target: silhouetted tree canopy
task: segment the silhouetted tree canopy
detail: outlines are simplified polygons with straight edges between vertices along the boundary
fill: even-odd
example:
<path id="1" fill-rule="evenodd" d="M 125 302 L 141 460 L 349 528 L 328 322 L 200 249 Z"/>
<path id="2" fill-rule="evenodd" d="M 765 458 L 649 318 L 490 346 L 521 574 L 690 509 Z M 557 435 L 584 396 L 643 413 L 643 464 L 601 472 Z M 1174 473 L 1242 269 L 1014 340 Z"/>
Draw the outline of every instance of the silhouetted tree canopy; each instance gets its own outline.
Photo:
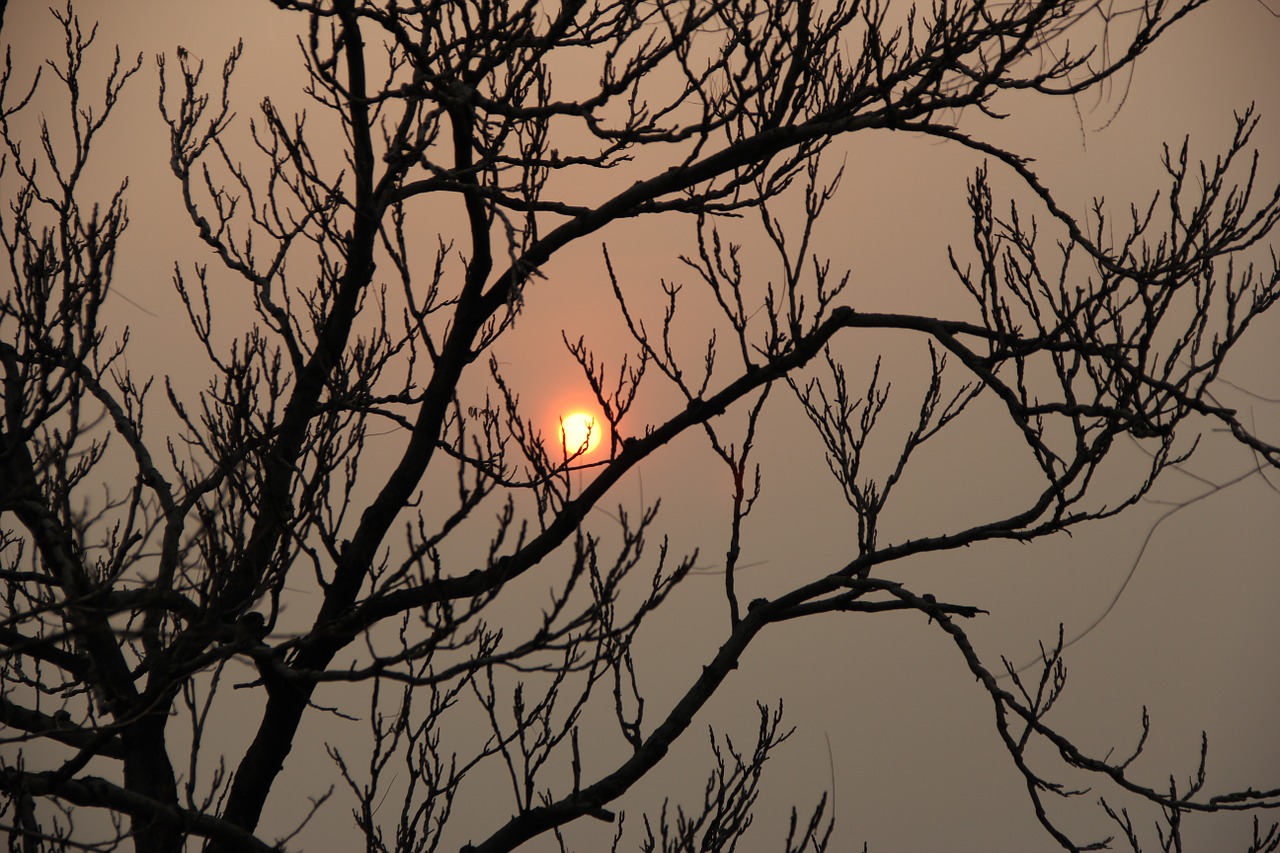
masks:
<path id="1" fill-rule="evenodd" d="M 224 61 L 177 47 L 156 59 L 173 190 L 206 252 L 171 258 L 193 345 L 164 377 L 129 370 L 130 348 L 156 346 L 102 320 L 132 251 L 174 255 L 174 248 L 129 229 L 129 185 L 102 197 L 86 182 L 95 139 L 139 90 L 144 57 L 112 56 L 70 8 L 53 10 L 67 49 L 39 70 L 7 64 L 0 85 L 3 160 L 0 473 L 2 811 L 12 850 L 262 851 L 293 848 L 263 816 L 334 810 L 352 818 L 367 851 L 514 850 L 536 839 L 570 848 L 575 821 L 612 821 L 616 849 L 731 851 L 750 828 L 752 850 L 834 850 L 829 802 L 798 804 L 789 826 L 751 825 L 764 765 L 789 732 L 779 708 L 760 705 L 753 745 L 713 735 L 705 799 L 623 819 L 617 802 L 680 744 L 705 749 L 706 706 L 748 651 L 788 621 L 913 611 L 923 631 L 944 633 L 991 704 L 993 724 L 1045 830 L 1064 850 L 1092 849 L 1103 839 L 1071 837 L 1046 804 L 1083 770 L 1116 826 L 1116 843 L 1141 844 L 1122 799 L 1155 807 L 1171 846 L 1186 813 L 1278 808 L 1277 791 L 1210 791 L 1202 762 L 1186 784 L 1131 770 L 1137 747 L 1092 751 L 1057 729 L 1049 714 L 1065 683 L 1061 635 L 1029 671 L 982 658 L 965 632 L 985 602 L 945 601 L 895 571 L 904 560 L 996 540 L 1032 541 L 1125 512 L 1193 451 L 1198 434 L 1221 430 L 1273 468 L 1280 449 L 1213 394 L 1230 353 L 1280 295 L 1280 268 L 1265 253 L 1280 214 L 1280 189 L 1260 185 L 1249 141 L 1259 118 L 1245 109 L 1224 151 L 1202 163 L 1177 146 L 1164 151 L 1166 183 L 1154 197 L 1073 217 L 1027 159 L 976 132 L 1017 97 L 1078 98 L 1125 83 L 1147 49 L 1204 3 L 939 0 L 910 9 L 888 0 L 570 0 L 560 1 L 272 0 L 270 13 L 297 21 L 297 45 L 258 44 L 251 28 Z M 922 136 L 973 151 L 986 162 L 967 181 L 972 242 L 951 249 L 950 288 L 968 295 L 965 311 L 921 299 L 922 313 L 889 313 L 861 303 L 847 273 L 821 255 L 813 231 L 839 190 L 843 139 L 875 130 Z M 723 467 L 731 490 L 704 537 L 724 592 L 707 621 L 722 637 L 674 700 L 647 698 L 640 638 L 653 613 L 684 592 L 700 558 L 668 546 L 656 500 L 628 512 L 618 492 L 686 432 Z M 744 580 L 745 540 L 761 490 L 762 418 L 774 406 L 804 413 L 850 515 L 847 558 L 837 564 L 780 569 L 766 597 Z M 597 252 L 591 287 L 610 288 L 627 341 L 558 336 L 520 351 L 528 360 L 568 351 L 594 394 L 604 443 L 592 453 L 562 440 L 530 414 L 498 353 L 547 286 L 553 262 L 586 239 Z M 906 474 L 954 423 L 993 416 L 1031 484 L 965 527 L 884 525 Z M 690 231 L 684 283 L 637 281 L 608 242 L 624 220 L 676 219 Z M 243 51 L 294 49 L 307 74 L 306 112 L 278 106 L 235 75 Z M 302 791 L 286 780 L 311 720 L 365 720 L 365 740 L 329 746 L 331 776 Z M 927 381 L 890 385 L 878 361 L 852 366 L 839 344 L 887 329 L 918 345 Z M 1136 442 L 1144 468 L 1117 479 L 1109 465 Z M 450 820 L 465 801 L 483 802 L 484 825 Z M 593 510 L 617 514 L 608 536 L 584 525 Z M 783 274 L 760 275 L 752 251 L 773 252 Z M 1259 826 L 1252 850 L 1277 850 L 1280 832 Z M 105 75 L 86 73 L 86 57 L 109 60 Z M 719 313 L 684 308 L 695 291 Z M 751 226 L 755 246 L 730 238 Z"/>

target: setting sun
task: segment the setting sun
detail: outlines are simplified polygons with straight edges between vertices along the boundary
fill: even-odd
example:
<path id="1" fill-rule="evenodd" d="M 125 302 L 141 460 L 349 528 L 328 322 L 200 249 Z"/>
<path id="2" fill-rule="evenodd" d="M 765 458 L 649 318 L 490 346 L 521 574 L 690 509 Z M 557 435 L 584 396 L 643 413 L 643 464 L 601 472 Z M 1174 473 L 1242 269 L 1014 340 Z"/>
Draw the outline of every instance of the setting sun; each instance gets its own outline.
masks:
<path id="1" fill-rule="evenodd" d="M 593 452 L 600 444 L 605 427 L 594 415 L 579 411 L 562 416 L 559 422 L 559 437 L 562 447 L 569 456 Z"/>

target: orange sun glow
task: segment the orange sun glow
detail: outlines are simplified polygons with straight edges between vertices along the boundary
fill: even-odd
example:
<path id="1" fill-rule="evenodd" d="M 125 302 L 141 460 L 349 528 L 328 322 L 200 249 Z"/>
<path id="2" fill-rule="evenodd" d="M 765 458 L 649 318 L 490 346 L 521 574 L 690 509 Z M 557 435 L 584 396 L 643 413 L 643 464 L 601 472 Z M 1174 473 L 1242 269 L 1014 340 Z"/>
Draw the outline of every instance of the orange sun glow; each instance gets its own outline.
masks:
<path id="1" fill-rule="evenodd" d="M 593 415 L 585 412 L 578 411 L 562 416 L 558 424 L 560 441 L 566 453 L 570 456 L 591 453 L 600 445 L 604 430 L 603 424 Z"/>

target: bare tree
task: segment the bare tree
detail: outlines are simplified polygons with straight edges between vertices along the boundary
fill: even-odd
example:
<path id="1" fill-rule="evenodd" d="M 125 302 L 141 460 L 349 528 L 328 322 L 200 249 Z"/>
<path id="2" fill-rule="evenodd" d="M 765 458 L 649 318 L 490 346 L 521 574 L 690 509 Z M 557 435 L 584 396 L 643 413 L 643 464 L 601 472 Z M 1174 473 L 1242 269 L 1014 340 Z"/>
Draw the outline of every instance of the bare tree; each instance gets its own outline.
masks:
<path id="1" fill-rule="evenodd" d="M 1066 850 L 1096 848 L 1060 829 L 1045 803 L 1075 771 L 1164 811 L 1171 850 L 1184 814 L 1280 807 L 1277 791 L 1206 792 L 1202 765 L 1188 787 L 1140 781 L 1128 756 L 1083 750 L 1048 719 L 1065 680 L 1060 641 L 1029 675 L 981 659 L 962 625 L 984 611 L 895 580 L 899 561 L 992 540 L 1030 541 L 1124 512 L 1191 451 L 1201 430 L 1222 427 L 1271 467 L 1280 452 L 1211 395 L 1229 352 L 1280 293 L 1280 270 L 1232 262 L 1268 240 L 1280 214 L 1280 192 L 1256 186 L 1247 110 L 1221 156 L 1197 165 L 1185 146 L 1165 151 L 1168 187 L 1118 218 L 1099 205 L 1087 221 L 1071 217 L 1025 159 L 966 130 L 966 116 L 999 114 L 1009 91 L 1073 98 L 1119 81 L 1162 33 L 1203 4 L 1014 1 L 1002 4 L 940 1 L 910 13 L 880 1 L 624 0 L 435 3 L 273 0 L 280 13 L 298 17 L 312 113 L 287 116 L 268 98 L 250 121 L 237 118 L 229 94 L 241 48 L 214 71 L 182 47 L 158 61 L 175 187 L 214 264 L 177 262 L 172 279 L 208 363 L 202 392 L 128 371 L 125 334 L 109 334 L 99 322 L 128 224 L 126 188 L 98 201 L 82 185 L 93 142 L 142 62 L 117 56 L 105 81 L 81 79 L 94 35 L 68 9 L 56 12 L 68 49 L 32 80 L 6 64 L 0 94 L 8 207 L 0 224 L 9 269 L 0 307 L 3 648 L 0 703 L 6 750 L 0 777 L 11 849 L 266 850 L 290 846 L 259 831 L 265 813 L 297 795 L 279 784 L 305 720 L 330 714 L 367 719 L 369 743 L 332 746 L 334 803 L 346 801 L 369 850 L 426 851 L 469 837 L 468 851 L 512 850 L 587 817 L 616 823 L 615 848 L 733 850 L 749 828 L 762 768 L 787 734 L 779 710 L 761 706 L 754 747 L 716 736 L 705 801 L 627 824 L 610 806 L 660 763 L 744 656 L 777 623 L 825 615 L 913 611 L 950 639 L 991 703 L 994 723 L 1045 830 Z M 882 129 L 928 136 L 986 157 L 968 185 L 973 245 L 952 252 L 952 274 L 972 305 L 956 316 L 866 312 L 815 248 L 813 230 L 840 182 L 831 152 L 846 134 Z M 626 219 L 683 215 L 694 229 L 687 290 L 702 288 L 721 310 L 714 320 L 680 313 L 687 291 L 669 283 L 656 314 L 605 252 L 601 260 L 631 336 L 629 357 L 607 363 L 586 338 L 563 340 L 598 400 L 608 447 L 594 454 L 537 428 L 495 355 L 559 252 Z M 731 478 L 727 530 L 707 533 L 707 548 L 723 548 L 723 642 L 669 708 L 646 700 L 635 640 L 654 611 L 680 592 L 698 557 L 668 552 L 656 503 L 619 515 L 609 538 L 583 525 L 640 465 L 686 431 L 701 432 Z M 788 591 L 748 601 L 742 597 L 743 535 L 762 488 L 756 441 L 765 407 L 792 405 L 808 416 L 857 527 L 845 562 L 794 576 Z M 962 529 L 881 533 L 899 483 L 929 441 L 981 409 L 1011 424 L 1039 478 L 1019 504 Z M 895 330 L 918 340 L 930 366 L 905 427 L 893 421 L 879 364 L 864 378 L 840 357 L 839 341 L 862 330 Z M 832 830 L 825 801 L 773 831 L 770 849 L 825 850 Z M 785 275 L 765 286 L 724 231 L 747 222 L 776 253 Z M 1150 453 L 1145 469 L 1120 497 L 1096 484 L 1126 437 Z M 663 419 L 638 424 L 631 406 L 651 386 L 679 400 Z M 231 709 L 255 731 L 241 754 L 223 750 L 216 731 Z M 449 819 L 466 797 L 486 800 L 491 824 L 454 829 Z M 63 97 L 65 128 L 38 121 L 33 140 L 18 120 Z M 1022 207 L 994 200 L 989 169 L 1020 188 Z M 494 765 L 508 778 L 501 801 L 471 778 Z M 239 326 L 223 295 L 246 294 L 256 315 Z M 1102 802 L 1135 850 L 1140 843 L 1129 814 Z M 534 602 L 522 581 L 539 572 L 554 594 Z M 479 737 L 457 736 L 464 719 L 481 721 Z M 1250 849 L 1277 849 L 1275 826 Z"/>

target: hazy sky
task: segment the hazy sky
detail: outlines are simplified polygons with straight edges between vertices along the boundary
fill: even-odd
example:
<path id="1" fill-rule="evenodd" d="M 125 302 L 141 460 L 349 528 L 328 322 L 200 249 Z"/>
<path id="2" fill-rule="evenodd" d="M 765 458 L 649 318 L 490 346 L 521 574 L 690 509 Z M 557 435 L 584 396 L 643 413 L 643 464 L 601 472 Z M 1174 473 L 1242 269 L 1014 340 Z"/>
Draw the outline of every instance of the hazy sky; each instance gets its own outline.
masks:
<path id="1" fill-rule="evenodd" d="M 1152 503 L 1112 521 L 1029 546 L 1001 543 L 904 564 L 893 575 L 949 601 L 985 607 L 992 614 L 967 627 L 991 666 L 1001 653 L 1021 663 L 1055 637 L 1059 621 L 1071 637 L 1101 615 L 1141 553 L 1131 584 L 1105 622 L 1068 652 L 1069 684 L 1056 716 L 1059 727 L 1095 752 L 1132 748 L 1145 704 L 1153 722 L 1147 755 L 1134 772 L 1150 783 L 1194 772 L 1201 727 L 1209 731 L 1209 788 L 1280 787 L 1280 740 L 1274 720 L 1280 689 L 1280 634 L 1273 606 L 1280 593 L 1280 494 L 1256 477 L 1178 513 L 1146 537 L 1168 506 Z M 748 747 L 755 732 L 755 700 L 785 701 L 786 722 L 798 729 L 766 773 L 753 851 L 780 846 L 789 805 L 807 809 L 834 780 L 838 849 L 1028 851 L 1057 849 L 1035 820 L 1022 780 L 996 737 L 989 702 L 946 637 L 914 616 L 888 614 L 811 620 L 769 629 L 663 766 L 620 803 L 634 821 L 668 794 L 689 803 L 699 796 L 711 756 L 705 734 L 708 723 Z M 1179 26 L 1138 65 L 1128 91 L 1099 106 L 1035 101 L 995 129 L 977 115 L 964 120 L 991 138 L 1037 158 L 1036 170 L 1072 212 L 1083 215 L 1093 195 L 1105 196 L 1119 214 L 1160 186 L 1160 145 L 1192 133 L 1193 154 L 1213 156 L 1231 131 L 1232 111 L 1258 104 L 1262 186 L 1280 182 L 1280 20 L 1255 0 L 1220 0 Z M 136 372 L 172 374 L 195 387 L 182 359 L 195 345 L 169 281 L 173 264 L 209 259 L 190 235 L 166 162 L 166 131 L 156 111 L 155 54 L 182 45 L 216 68 L 238 38 L 245 38 L 245 59 L 232 91 L 243 123 L 264 94 L 291 105 L 300 74 L 290 17 L 261 2 L 97 0 L 76 4 L 85 20 L 101 19 L 101 39 L 145 60 L 96 162 L 104 188 L 128 174 L 131 218 L 112 323 L 133 329 L 128 363 Z M 966 307 L 946 262 L 947 244 L 968 247 L 964 186 L 978 160 L 935 142 L 885 134 L 843 144 L 845 177 L 816 249 L 853 273 L 850 301 L 918 312 Z M 547 267 L 548 279 L 530 290 L 520 322 L 496 353 L 527 407 L 546 422 L 590 395 L 558 335 L 582 336 L 613 364 L 629 347 L 604 272 L 599 243 L 606 242 L 625 291 L 653 318 L 659 279 L 693 281 L 675 257 L 690 248 L 688 221 L 628 223 L 584 242 Z M 850 517 L 795 402 L 780 399 L 764 425 L 764 494 L 746 543 L 743 601 L 828 573 L 851 554 Z M 919 535 L 990 515 L 1026 472 L 1009 464 L 1001 425 L 974 420 L 936 448 L 903 485 L 906 509 L 886 520 L 885 538 Z M 645 464 L 608 505 L 663 497 L 661 520 L 677 553 L 699 547 L 708 566 L 723 555 L 729 506 L 723 467 L 709 458 L 702 435 L 688 435 Z M 640 639 L 640 668 L 656 717 L 714 652 L 728 627 L 720 583 L 711 575 L 694 577 Z M 328 767 L 320 743 L 345 737 L 340 724 L 299 742 L 267 825 L 284 829 L 303 813 L 315 769 Z M 1241 348 L 1226 378 L 1261 394 L 1279 398 L 1280 320 L 1272 316 Z M 1170 473 L 1156 497 L 1184 500 L 1249 468 L 1249 454 L 1211 439 L 1185 475 Z M 59 42 L 42 2 L 12 2 L 4 33 L 20 69 Z M 919 348 L 885 335 L 848 341 L 840 351 L 862 370 L 879 351 L 906 388 L 919 379 Z M 348 803 L 339 798 L 295 843 L 308 851 L 328 850 L 349 826 Z M 1191 820 L 1192 850 L 1242 849 L 1245 822 Z M 494 809 L 464 792 L 456 831 L 482 838 L 494 826 Z M 1067 826 L 1110 834 L 1094 794 L 1061 806 Z M 1253 408 L 1262 435 L 1280 436 L 1280 408 L 1224 389 L 1224 403 Z M 666 419 L 676 398 L 654 384 L 633 415 L 634 425 Z M 996 197 L 1018 191 L 1012 178 L 992 167 Z M 221 320 L 229 337 L 238 329 L 234 307 Z M 590 523 L 603 533 L 614 523 L 601 512 Z M 762 276 L 774 275 L 768 255 L 758 254 Z M 683 318 L 696 331 L 697 307 Z"/>

